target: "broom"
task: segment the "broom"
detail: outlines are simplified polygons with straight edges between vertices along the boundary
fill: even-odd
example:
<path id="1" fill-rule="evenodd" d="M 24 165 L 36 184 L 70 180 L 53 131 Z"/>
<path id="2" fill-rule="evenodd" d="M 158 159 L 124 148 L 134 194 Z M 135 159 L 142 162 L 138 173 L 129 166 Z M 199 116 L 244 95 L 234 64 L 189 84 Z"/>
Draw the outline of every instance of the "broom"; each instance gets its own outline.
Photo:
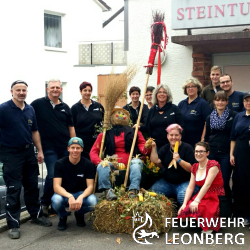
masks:
<path id="1" fill-rule="evenodd" d="M 142 101 L 139 112 L 135 131 L 132 145 L 127 166 L 125 179 L 124 182 L 124 188 L 126 188 L 128 179 L 130 164 L 133 154 L 139 126 L 141 116 L 147 88 L 149 77 L 152 74 L 153 70 L 155 57 L 157 52 L 158 48 L 159 47 L 158 70 L 158 77 L 157 84 L 160 84 L 160 78 L 161 70 L 159 70 L 161 66 L 160 52 L 162 51 L 161 41 L 162 41 L 164 36 L 164 49 L 166 48 L 167 38 L 166 31 L 166 27 L 164 23 L 165 14 L 158 11 L 156 11 L 152 13 L 154 23 L 151 26 L 151 37 L 152 43 L 151 50 L 148 62 L 147 69 L 146 71 L 147 77 L 145 85 L 143 94 Z M 163 37 L 163 33 L 164 31 L 164 35 Z"/>

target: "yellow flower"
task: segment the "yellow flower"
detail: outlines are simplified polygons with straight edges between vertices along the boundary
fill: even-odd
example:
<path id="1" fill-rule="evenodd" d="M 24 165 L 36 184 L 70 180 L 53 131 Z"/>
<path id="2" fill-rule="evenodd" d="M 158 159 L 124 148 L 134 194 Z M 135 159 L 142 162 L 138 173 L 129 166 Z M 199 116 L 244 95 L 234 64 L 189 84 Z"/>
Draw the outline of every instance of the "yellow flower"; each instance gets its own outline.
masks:
<path id="1" fill-rule="evenodd" d="M 160 168 L 158 167 L 156 169 L 158 172 Z"/>

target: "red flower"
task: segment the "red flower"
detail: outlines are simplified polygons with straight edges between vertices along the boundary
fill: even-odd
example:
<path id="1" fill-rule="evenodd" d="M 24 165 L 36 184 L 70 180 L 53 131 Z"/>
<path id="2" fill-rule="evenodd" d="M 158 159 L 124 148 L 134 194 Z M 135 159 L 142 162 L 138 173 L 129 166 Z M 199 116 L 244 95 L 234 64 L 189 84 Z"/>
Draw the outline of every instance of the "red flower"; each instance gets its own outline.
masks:
<path id="1" fill-rule="evenodd" d="M 131 219 L 131 216 L 126 216 L 125 218 L 126 220 Z"/>

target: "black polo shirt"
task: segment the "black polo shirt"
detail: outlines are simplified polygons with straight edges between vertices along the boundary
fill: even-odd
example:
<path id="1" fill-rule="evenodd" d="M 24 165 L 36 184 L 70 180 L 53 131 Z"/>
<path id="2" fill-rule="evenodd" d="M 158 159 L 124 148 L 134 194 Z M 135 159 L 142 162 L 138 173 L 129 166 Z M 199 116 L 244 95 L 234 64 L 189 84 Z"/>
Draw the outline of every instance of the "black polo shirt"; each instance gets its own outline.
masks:
<path id="1" fill-rule="evenodd" d="M 130 114 L 130 119 L 132 120 L 133 124 L 136 124 L 137 122 L 138 117 L 141 104 L 141 102 L 139 102 L 139 105 L 135 110 L 132 106 L 132 102 L 130 102 L 130 103 L 124 106 L 123 109 L 127 110 Z M 148 108 L 146 104 L 143 104 L 143 106 L 140 122 L 141 124 L 145 124 L 146 122 L 147 117 L 149 109 Z"/>
<path id="2" fill-rule="evenodd" d="M 170 151 L 170 144 L 167 144 L 162 147 L 158 153 L 158 156 L 161 161 L 163 166 L 166 169 L 163 173 L 163 178 L 168 182 L 174 184 L 178 184 L 183 183 L 190 180 L 191 173 L 184 170 L 177 162 L 177 170 L 173 165 L 170 169 L 168 167 L 173 158 L 173 154 Z M 180 156 L 180 158 L 189 163 L 192 165 L 197 162 L 196 161 L 194 157 L 194 151 L 191 145 L 188 144 L 184 142 L 183 141 L 179 147 L 178 152 Z"/>
<path id="3" fill-rule="evenodd" d="M 229 97 L 228 95 L 229 100 L 228 101 L 228 105 L 227 105 L 229 109 L 237 112 L 242 112 L 244 109 L 243 101 L 244 93 L 242 92 L 237 91 L 233 91 L 233 92 Z"/>
<path id="4" fill-rule="evenodd" d="M 62 178 L 62 183 L 61 185 L 67 192 L 74 193 L 81 191 L 83 191 L 87 188 L 86 179 L 94 179 L 95 175 L 94 166 L 92 162 L 87 159 L 83 157 L 81 159 L 76 165 L 72 164 L 69 160 L 68 156 L 62 158 L 55 163 L 54 178 Z"/>
<path id="5" fill-rule="evenodd" d="M 69 126 L 73 126 L 73 123 L 71 111 L 67 104 L 61 101 L 61 103 L 56 105 L 53 107 L 49 98 L 48 97 L 45 97 L 34 100 L 31 104 L 35 111 L 37 119 L 38 129 L 40 133 L 43 150 L 66 150 L 68 142 L 70 138 L 69 131 Z"/>
<path id="6" fill-rule="evenodd" d="M 79 102 L 78 102 L 71 107 L 72 117 L 73 115 L 73 120 L 77 136 L 83 139 L 84 144 L 85 143 L 84 139 L 85 137 L 89 137 L 93 138 L 93 136 L 97 137 L 95 125 L 102 127 L 102 121 L 104 117 L 104 110 L 103 106 L 99 103 L 92 100 L 91 101 L 91 105 L 90 105 L 88 110 L 86 110 L 80 100 Z"/>
<path id="7" fill-rule="evenodd" d="M 187 143 L 188 143 L 194 147 L 195 144 L 201 140 L 201 136 L 203 131 L 207 116 L 209 116 L 211 112 L 211 109 L 209 105 L 205 100 L 200 97 L 198 97 L 190 103 L 188 103 L 188 98 L 182 101 L 178 104 L 178 108 L 179 108 L 182 114 L 185 125 L 185 134 L 181 140 Z"/>
<path id="8" fill-rule="evenodd" d="M 36 118 L 35 113 L 33 108 L 25 102 L 25 106 L 23 110 L 16 106 L 12 99 L 0 105 L 0 144 L 9 147 L 22 147 L 27 144 L 33 144 L 32 135 L 32 131 L 36 131 L 38 130 Z"/>
<path id="9" fill-rule="evenodd" d="M 241 111 L 243 112 L 238 113 L 235 117 L 232 128 L 230 139 L 234 141 L 236 141 L 237 138 L 246 136 L 248 134 L 249 136 L 250 132 L 250 115 L 247 116 L 246 113 L 246 111 Z"/>

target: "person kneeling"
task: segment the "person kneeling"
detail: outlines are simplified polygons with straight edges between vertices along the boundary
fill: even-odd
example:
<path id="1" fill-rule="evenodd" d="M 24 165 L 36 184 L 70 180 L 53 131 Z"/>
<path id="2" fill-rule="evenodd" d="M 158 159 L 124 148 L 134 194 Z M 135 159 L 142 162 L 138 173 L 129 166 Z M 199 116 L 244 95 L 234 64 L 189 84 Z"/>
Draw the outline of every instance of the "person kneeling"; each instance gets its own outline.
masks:
<path id="1" fill-rule="evenodd" d="M 122 163 L 126 166 L 128 163 L 129 155 L 131 148 L 133 140 L 135 130 L 129 126 L 129 120 L 130 116 L 129 112 L 123 109 L 119 108 L 115 108 L 112 112 L 111 117 L 111 121 L 112 129 L 108 130 L 106 134 L 104 145 L 105 151 L 105 155 L 111 156 L 115 154 L 118 158 L 118 163 Z M 97 138 L 91 150 L 90 154 L 90 158 L 93 163 L 97 165 L 98 181 L 98 190 L 105 191 L 106 199 L 110 201 L 118 199 L 117 198 L 111 186 L 111 183 L 109 177 L 112 169 L 113 170 L 117 168 L 110 162 L 108 167 L 101 163 L 102 161 L 99 157 L 100 147 L 102 140 L 103 133 L 100 133 Z M 132 198 L 136 197 L 140 188 L 141 176 L 142 169 L 143 165 L 142 161 L 137 157 L 131 160 L 130 167 L 130 176 L 129 197 Z M 148 151 L 144 148 L 146 141 L 139 130 L 138 133 L 135 148 L 133 154 L 135 156 L 139 154 L 147 154 Z"/>
<path id="2" fill-rule="evenodd" d="M 220 214 L 219 201 L 219 196 L 225 196 L 225 191 L 224 191 L 222 174 L 220 168 L 219 162 L 212 160 L 208 160 L 207 156 L 209 155 L 209 147 L 208 143 L 204 142 L 198 142 L 195 146 L 195 157 L 198 162 L 193 165 L 191 169 L 191 177 L 189 185 L 186 192 L 184 201 L 181 207 L 178 212 L 178 218 L 182 218 L 193 217 L 197 219 L 200 218 L 205 218 L 206 222 L 200 224 L 201 228 L 203 229 L 202 233 L 212 233 L 213 230 L 218 231 L 220 228 L 220 220 L 216 220 L 218 219 Z M 196 184 L 201 187 L 200 191 L 192 199 L 191 196 Z M 211 221 L 213 220 L 218 222 L 214 225 Z M 212 227 L 208 228 L 210 224 Z"/>
<path id="3" fill-rule="evenodd" d="M 65 209 L 67 204 L 69 204 L 69 210 L 74 210 L 77 226 L 81 227 L 85 226 L 84 214 L 94 210 L 94 206 L 97 204 L 97 200 L 96 195 L 92 194 L 94 185 L 94 174 L 95 176 L 94 166 L 87 158 L 81 157 L 81 153 L 83 150 L 83 140 L 77 137 L 74 137 L 69 140 L 68 145 L 69 156 L 67 156 L 57 161 L 55 165 L 53 184 L 55 194 L 52 197 L 52 206 L 57 213 L 59 217 L 58 230 L 65 230 L 67 227 L 67 219 L 68 213 Z"/>

